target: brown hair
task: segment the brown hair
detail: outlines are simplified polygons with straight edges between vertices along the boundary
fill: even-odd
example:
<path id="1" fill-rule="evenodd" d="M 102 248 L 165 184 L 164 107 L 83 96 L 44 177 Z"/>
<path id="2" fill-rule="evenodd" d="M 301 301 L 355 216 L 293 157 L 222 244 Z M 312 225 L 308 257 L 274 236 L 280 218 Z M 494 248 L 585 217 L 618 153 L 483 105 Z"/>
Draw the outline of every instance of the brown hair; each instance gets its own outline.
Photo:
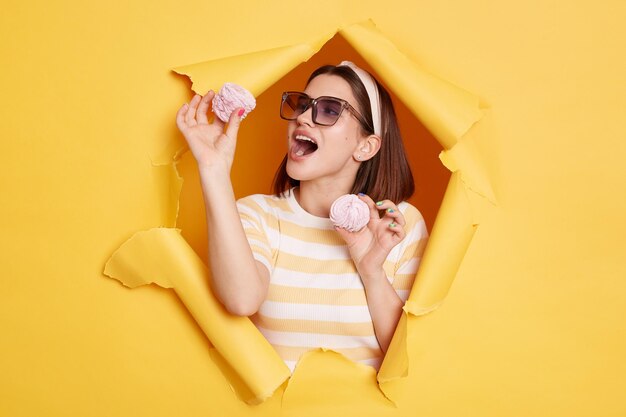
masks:
<path id="1" fill-rule="evenodd" d="M 396 203 L 407 199 L 414 193 L 414 182 L 403 144 L 392 101 L 388 92 L 375 80 L 379 93 L 379 98 L 381 110 L 381 147 L 378 153 L 369 160 L 362 162 L 357 172 L 356 178 L 350 193 L 354 194 L 361 193 L 367 194 L 375 201 L 388 199 Z M 350 85 L 357 102 L 357 109 L 363 116 L 367 125 L 361 123 L 362 133 L 366 135 L 374 134 L 370 102 L 366 89 L 354 71 L 346 66 L 340 66 L 327 65 L 319 68 L 313 72 L 307 81 L 307 85 L 316 77 L 323 74 L 335 75 L 341 77 Z M 280 165 L 274 177 L 273 188 L 275 195 L 280 196 L 289 188 L 299 185 L 299 181 L 289 177 L 286 171 L 287 154 Z"/>

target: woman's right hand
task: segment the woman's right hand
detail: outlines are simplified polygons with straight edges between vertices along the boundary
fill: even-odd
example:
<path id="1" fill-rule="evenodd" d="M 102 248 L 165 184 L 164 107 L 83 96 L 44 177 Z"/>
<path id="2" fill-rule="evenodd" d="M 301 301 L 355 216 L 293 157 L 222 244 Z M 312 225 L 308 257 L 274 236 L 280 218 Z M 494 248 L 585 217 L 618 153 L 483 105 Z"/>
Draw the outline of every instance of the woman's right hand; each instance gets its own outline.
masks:
<path id="1" fill-rule="evenodd" d="M 207 115 L 210 103 L 215 95 L 214 91 L 209 91 L 205 96 L 195 95 L 189 104 L 185 103 L 178 111 L 176 117 L 177 126 L 184 136 L 197 162 L 199 170 L 210 169 L 225 169 L 229 173 L 233 162 L 236 145 L 237 135 L 243 109 L 237 109 L 232 112 L 228 125 L 225 130 L 225 124 L 217 116 L 210 124 Z"/>

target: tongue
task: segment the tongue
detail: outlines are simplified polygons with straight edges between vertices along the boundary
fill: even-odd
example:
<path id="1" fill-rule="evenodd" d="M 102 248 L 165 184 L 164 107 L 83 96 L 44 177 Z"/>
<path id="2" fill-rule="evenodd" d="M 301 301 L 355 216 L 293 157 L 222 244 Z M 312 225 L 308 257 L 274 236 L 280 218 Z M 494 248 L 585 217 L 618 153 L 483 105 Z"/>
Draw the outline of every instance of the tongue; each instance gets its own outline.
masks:
<path id="1" fill-rule="evenodd" d="M 314 143 L 306 141 L 298 141 L 295 143 L 294 150 L 296 154 L 296 155 L 300 156 L 307 155 L 317 150 L 317 146 Z"/>

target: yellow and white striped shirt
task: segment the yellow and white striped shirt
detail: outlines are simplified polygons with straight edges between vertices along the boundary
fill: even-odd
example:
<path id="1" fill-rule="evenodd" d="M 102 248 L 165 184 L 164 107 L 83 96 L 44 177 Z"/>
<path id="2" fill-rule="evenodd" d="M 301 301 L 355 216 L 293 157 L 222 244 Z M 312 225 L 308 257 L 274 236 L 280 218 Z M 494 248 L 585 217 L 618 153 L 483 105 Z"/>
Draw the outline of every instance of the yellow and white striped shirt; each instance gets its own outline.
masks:
<path id="1" fill-rule="evenodd" d="M 313 216 L 300 207 L 291 190 L 285 198 L 258 194 L 239 199 L 237 204 L 242 223 L 255 259 L 265 265 L 270 272 L 270 283 L 268 295 L 258 311 L 251 319 L 277 351 L 292 371 L 303 353 L 320 347 L 336 351 L 355 361 L 369 365 L 379 370 L 383 355 L 375 335 L 363 285 L 343 240 L 334 229 L 329 219 Z M 398 205 L 406 220 L 406 236 L 389 254 L 383 266 L 388 278 L 401 299 L 407 299 L 415 277 L 427 239 L 427 232 L 423 218 L 415 207 L 405 201 Z"/>

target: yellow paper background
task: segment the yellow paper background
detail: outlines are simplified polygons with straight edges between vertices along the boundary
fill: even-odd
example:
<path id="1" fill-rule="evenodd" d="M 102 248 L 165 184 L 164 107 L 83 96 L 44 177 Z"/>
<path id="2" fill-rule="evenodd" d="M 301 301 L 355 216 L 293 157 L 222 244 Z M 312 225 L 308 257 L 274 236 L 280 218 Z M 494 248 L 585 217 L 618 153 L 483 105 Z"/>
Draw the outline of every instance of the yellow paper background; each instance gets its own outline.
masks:
<path id="1" fill-rule="evenodd" d="M 626 201 L 624 164 L 625 63 L 622 51 L 625 38 L 623 1 L 607 1 L 601 5 L 546 2 L 405 2 L 320 2 L 316 4 L 260 5 L 249 1 L 217 6 L 206 2 L 91 4 L 67 1 L 6 4 L 0 19 L 2 115 L 1 238 L 2 291 L 0 297 L 1 416 L 60 415 L 276 415 L 282 407 L 284 414 L 471 415 L 624 415 L 626 295 L 624 249 Z M 184 79 L 169 72 L 171 68 L 215 58 L 305 42 L 369 17 L 415 63 L 479 96 L 490 116 L 466 137 L 484 165 L 497 205 L 486 204 L 470 194 L 469 203 L 480 224 L 445 301 L 433 314 L 407 317 L 410 376 L 396 383 L 397 409 L 362 380 L 374 376 L 365 370 L 351 389 L 315 390 L 316 385 L 342 381 L 351 368 L 331 353 L 312 354 L 300 378 L 293 378 L 283 399 L 279 393 L 260 406 L 248 406 L 236 398 L 211 358 L 207 340 L 174 293 L 152 286 L 130 291 L 101 274 L 107 257 L 136 231 L 175 224 L 171 201 L 177 178 L 163 162 L 183 144 L 172 121 L 176 108 L 190 96 Z M 259 138 L 253 131 L 282 132 L 279 122 L 260 110 L 243 129 L 234 177 L 238 195 L 256 191 L 245 179 L 256 162 L 253 143 L 283 138 Z M 181 228 L 195 248 L 200 248 L 201 232 L 191 230 L 193 198 L 183 187 Z M 188 184 L 194 181 L 188 154 L 183 156 L 180 169 Z M 276 103 L 262 96 L 269 108 Z"/>

